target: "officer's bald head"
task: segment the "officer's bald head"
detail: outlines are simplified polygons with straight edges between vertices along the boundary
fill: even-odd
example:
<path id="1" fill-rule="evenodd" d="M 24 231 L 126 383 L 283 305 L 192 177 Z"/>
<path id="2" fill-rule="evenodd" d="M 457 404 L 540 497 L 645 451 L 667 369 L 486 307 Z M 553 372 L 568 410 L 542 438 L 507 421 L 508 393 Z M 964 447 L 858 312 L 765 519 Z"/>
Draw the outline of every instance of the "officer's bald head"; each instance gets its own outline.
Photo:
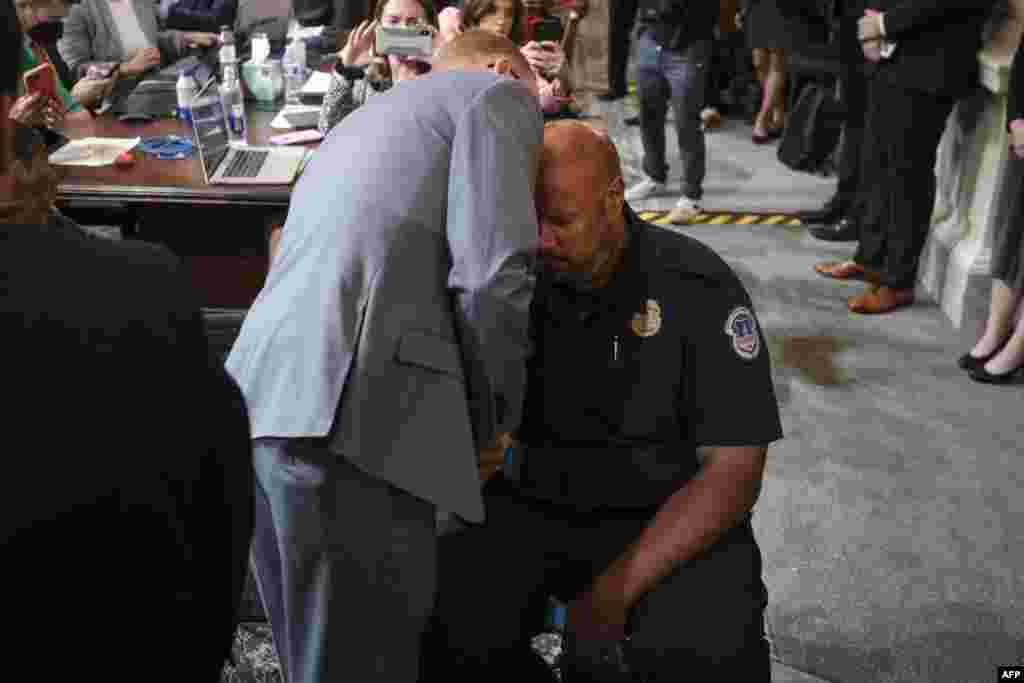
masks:
<path id="1" fill-rule="evenodd" d="M 619 264 L 625 239 L 624 186 L 618 153 L 606 134 L 582 122 L 576 121 L 559 121 L 545 125 L 544 148 L 538 192 L 538 207 L 541 225 L 541 254 L 545 265 L 559 277 L 582 289 L 603 287 Z"/>
<path id="2" fill-rule="evenodd" d="M 517 79 L 531 91 L 532 95 L 537 96 L 536 78 L 525 58 L 515 44 L 507 38 L 485 30 L 475 29 L 461 34 L 440 48 L 433 60 L 432 70 L 437 72 L 451 70 L 491 70 L 498 74 Z"/>
<path id="3" fill-rule="evenodd" d="M 589 176 L 594 188 L 606 188 L 622 176 L 620 159 L 616 148 L 605 132 L 583 122 L 575 120 L 561 120 L 549 123 L 545 126 L 544 145 L 544 163 L 552 167 L 571 166 Z"/>

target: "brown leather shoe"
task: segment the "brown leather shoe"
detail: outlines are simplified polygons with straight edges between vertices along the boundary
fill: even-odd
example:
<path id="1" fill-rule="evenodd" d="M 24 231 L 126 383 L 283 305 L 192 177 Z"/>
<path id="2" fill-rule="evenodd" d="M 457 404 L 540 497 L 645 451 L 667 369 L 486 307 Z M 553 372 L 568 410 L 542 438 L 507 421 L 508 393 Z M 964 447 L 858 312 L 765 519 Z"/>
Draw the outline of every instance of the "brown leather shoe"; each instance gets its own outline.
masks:
<path id="1" fill-rule="evenodd" d="M 844 280 L 851 279 L 859 279 L 870 280 L 875 279 L 875 275 L 859 264 L 851 260 L 844 261 L 832 261 L 820 262 L 814 266 L 814 270 L 818 273 L 827 277 Z"/>
<path id="2" fill-rule="evenodd" d="M 862 314 L 883 314 L 913 303 L 914 295 L 914 289 L 895 289 L 884 286 L 869 286 L 862 295 L 851 297 L 847 300 L 848 307 L 851 312 Z"/>

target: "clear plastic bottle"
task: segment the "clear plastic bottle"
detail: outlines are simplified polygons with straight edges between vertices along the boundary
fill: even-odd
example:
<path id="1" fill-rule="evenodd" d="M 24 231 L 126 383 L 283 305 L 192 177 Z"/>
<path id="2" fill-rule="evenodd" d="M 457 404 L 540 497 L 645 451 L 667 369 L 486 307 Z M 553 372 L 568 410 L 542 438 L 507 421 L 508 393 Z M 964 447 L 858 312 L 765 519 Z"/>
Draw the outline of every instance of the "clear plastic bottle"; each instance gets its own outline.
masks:
<path id="1" fill-rule="evenodd" d="M 221 27 L 220 38 L 221 46 L 218 55 L 222 71 L 226 66 L 237 64 L 237 54 L 234 34 L 230 26 L 225 25 Z"/>
<path id="2" fill-rule="evenodd" d="M 284 73 L 286 104 L 297 104 L 301 103 L 300 93 L 305 81 L 306 61 L 305 46 L 304 42 L 293 37 L 286 47 L 282 62 L 282 66 Z"/>
<path id="3" fill-rule="evenodd" d="M 176 84 L 177 102 L 177 110 L 179 118 L 184 121 L 191 122 L 191 110 L 193 101 L 198 90 L 195 80 L 191 74 L 182 68 L 179 74 Z"/>
<path id="4" fill-rule="evenodd" d="M 226 119 L 226 123 L 230 142 L 235 143 L 246 143 L 246 120 L 244 99 L 236 65 L 229 64 L 224 66 L 224 79 L 220 86 L 220 95 Z"/>

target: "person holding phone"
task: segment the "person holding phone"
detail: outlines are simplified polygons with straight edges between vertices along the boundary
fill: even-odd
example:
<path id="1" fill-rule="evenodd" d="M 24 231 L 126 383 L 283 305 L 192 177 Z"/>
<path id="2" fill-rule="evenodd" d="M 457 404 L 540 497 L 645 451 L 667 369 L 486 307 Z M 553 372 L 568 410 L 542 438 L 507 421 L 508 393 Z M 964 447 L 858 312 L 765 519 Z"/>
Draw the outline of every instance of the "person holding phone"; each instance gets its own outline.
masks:
<path id="1" fill-rule="evenodd" d="M 69 91 L 73 100 L 90 110 L 97 108 L 105 97 L 109 95 L 115 82 L 111 75 L 114 70 L 109 64 L 104 72 L 91 71 L 88 76 L 80 78 L 78 73 L 70 69 L 59 53 L 57 45 L 63 34 L 63 19 L 68 12 L 64 0 L 15 0 L 15 6 L 22 29 L 34 48 L 34 52 L 53 65 L 61 85 Z"/>
<path id="2" fill-rule="evenodd" d="M 568 63 L 561 45 L 561 25 L 557 17 L 548 17 L 533 28 L 541 31 L 519 48 L 537 77 L 538 90 L 542 99 L 567 96 L 571 90 Z M 522 38 L 524 20 L 522 3 L 517 0 L 464 0 L 460 10 L 447 9 L 443 12 L 441 30 L 443 36 L 454 36 L 466 30 L 478 28 L 515 40 Z"/>
<path id="3" fill-rule="evenodd" d="M 83 0 L 71 8 L 64 23 L 64 32 L 58 44 L 60 54 L 73 72 L 85 75 L 94 64 L 108 67 L 113 64 L 118 65 L 113 94 L 114 98 L 127 94 L 147 72 L 180 59 L 189 49 L 217 47 L 220 38 L 214 33 L 160 30 L 157 19 L 156 6 L 148 0 Z"/>
<path id="4" fill-rule="evenodd" d="M 325 135 L 346 116 L 377 94 L 388 90 L 394 83 L 418 77 L 429 70 L 430 65 L 427 61 L 411 57 L 378 54 L 375 45 L 376 28 L 380 26 L 399 27 L 414 27 L 427 26 L 436 31 L 437 17 L 430 0 L 378 0 L 372 19 L 364 21 L 349 33 L 346 43 L 338 53 L 331 84 L 321 107 L 318 130 Z"/>
<path id="5" fill-rule="evenodd" d="M 63 127 L 66 115 L 88 116 L 81 104 L 58 77 L 58 71 L 51 62 L 43 44 L 37 38 L 43 39 L 55 22 L 59 26 L 59 19 L 63 11 L 63 4 L 57 0 L 13 0 L 14 7 L 23 36 L 19 68 L 19 80 L 17 97 L 9 111 L 9 117 L 23 125 L 38 128 L 59 129 Z"/>

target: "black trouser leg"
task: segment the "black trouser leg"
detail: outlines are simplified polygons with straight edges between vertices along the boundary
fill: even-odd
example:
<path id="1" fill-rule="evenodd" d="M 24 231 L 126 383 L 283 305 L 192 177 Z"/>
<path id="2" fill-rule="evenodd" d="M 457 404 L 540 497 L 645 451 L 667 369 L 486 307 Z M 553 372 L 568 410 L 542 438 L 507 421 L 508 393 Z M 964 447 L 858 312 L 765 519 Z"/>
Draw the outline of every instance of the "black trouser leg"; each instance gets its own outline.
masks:
<path id="1" fill-rule="evenodd" d="M 627 70 L 630 48 L 630 35 L 633 28 L 638 6 L 638 0 L 612 0 L 609 4 L 608 79 L 609 91 L 625 93 L 627 86 Z"/>
<path id="2" fill-rule="evenodd" d="M 523 503 L 516 495 L 512 486 L 499 474 L 484 487 L 488 522 L 439 538 L 439 586 L 434 615 L 423 642 L 420 678 L 423 683 L 463 680 L 517 683 L 532 681 L 554 683 L 553 673 L 532 650 L 530 643 L 532 636 L 542 631 L 549 593 L 545 584 L 550 568 L 548 543 L 559 543 L 562 536 L 556 523 Z"/>
<path id="3" fill-rule="evenodd" d="M 935 166 L 938 145 L 954 103 L 954 99 L 890 85 L 880 78 L 873 78 L 869 87 L 869 129 L 874 140 L 868 151 L 870 162 L 865 168 L 871 189 L 862 224 L 860 247 L 856 259 L 860 263 L 881 271 L 883 285 L 898 289 L 914 288 L 919 258 L 929 231 L 936 187 Z"/>
<path id="4" fill-rule="evenodd" d="M 845 111 L 844 128 L 839 152 L 840 162 L 837 170 L 838 180 L 835 200 L 850 213 L 850 208 L 858 204 L 863 189 L 862 182 L 864 151 L 863 146 L 868 140 L 865 131 L 867 119 L 867 79 L 862 70 L 863 59 L 844 59 L 839 78 L 841 95 Z M 860 47 L 856 40 L 856 21 L 848 20 L 843 22 L 843 32 L 840 40 L 845 54 L 859 56 Z"/>
<path id="5" fill-rule="evenodd" d="M 884 264 L 885 206 L 886 191 L 884 174 L 890 162 L 887 146 L 880 142 L 862 150 L 862 177 L 859 245 L 853 260 L 872 270 L 880 270 Z M 866 128 L 873 135 L 885 135 L 896 121 L 886 121 L 887 116 L 884 90 L 879 78 L 875 77 L 867 82 L 867 109 Z"/>

